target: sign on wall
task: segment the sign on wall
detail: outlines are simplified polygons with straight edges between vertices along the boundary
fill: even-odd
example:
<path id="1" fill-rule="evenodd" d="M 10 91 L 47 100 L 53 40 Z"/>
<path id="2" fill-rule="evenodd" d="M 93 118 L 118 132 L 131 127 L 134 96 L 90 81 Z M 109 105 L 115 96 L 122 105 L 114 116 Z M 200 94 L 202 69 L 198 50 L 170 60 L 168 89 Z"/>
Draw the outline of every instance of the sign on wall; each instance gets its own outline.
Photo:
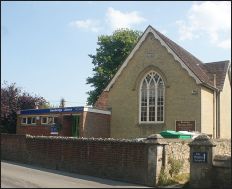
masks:
<path id="1" fill-rule="evenodd" d="M 52 125 L 51 128 L 51 132 L 49 133 L 54 134 L 58 134 L 58 130 L 56 125 Z"/>
<path id="2" fill-rule="evenodd" d="M 179 121 L 176 120 L 175 127 L 176 127 L 176 131 L 190 131 L 188 132 L 195 131 L 196 129 L 196 123 L 195 119 L 194 121 L 181 121 L 177 120 Z"/>
<path id="3" fill-rule="evenodd" d="M 80 107 L 72 107 L 58 108 L 42 109 L 38 109 L 22 110 L 21 109 L 20 114 L 24 115 L 29 114 L 42 114 L 57 113 L 64 113 L 68 112 L 66 113 L 79 112 L 83 112 L 84 108 L 83 106 L 78 106 Z"/>
<path id="4" fill-rule="evenodd" d="M 207 152 L 193 152 L 193 162 L 196 163 L 207 163 Z"/>

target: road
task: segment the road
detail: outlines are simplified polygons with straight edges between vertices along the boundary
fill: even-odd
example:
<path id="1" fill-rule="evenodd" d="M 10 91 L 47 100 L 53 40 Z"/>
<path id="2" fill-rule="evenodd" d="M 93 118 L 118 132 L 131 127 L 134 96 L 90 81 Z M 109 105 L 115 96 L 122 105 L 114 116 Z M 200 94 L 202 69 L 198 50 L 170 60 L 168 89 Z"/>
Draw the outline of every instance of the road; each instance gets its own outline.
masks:
<path id="1" fill-rule="evenodd" d="M 89 176 L 70 173 L 42 168 L 35 166 L 4 161 L 1 161 L 1 188 L 143 188 L 147 186 L 142 186 L 134 184 L 129 183 L 121 182 L 105 179 Z"/>

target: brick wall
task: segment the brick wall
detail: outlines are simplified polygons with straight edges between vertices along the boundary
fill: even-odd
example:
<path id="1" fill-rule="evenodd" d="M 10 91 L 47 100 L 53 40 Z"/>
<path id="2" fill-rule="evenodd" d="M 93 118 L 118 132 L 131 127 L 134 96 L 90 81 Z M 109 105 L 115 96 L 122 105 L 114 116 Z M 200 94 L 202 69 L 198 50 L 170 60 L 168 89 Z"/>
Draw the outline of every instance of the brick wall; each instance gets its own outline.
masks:
<path id="1" fill-rule="evenodd" d="M 62 125 L 62 129 L 59 134 L 59 136 L 72 136 L 72 127 L 71 129 L 72 125 L 72 117 L 70 116 L 63 116 Z"/>
<path id="2" fill-rule="evenodd" d="M 27 162 L 27 158 L 26 141 L 26 136 L 24 135 L 6 134 L 1 134 L 1 159 L 9 160 L 19 162 L 25 163 Z"/>
<path id="3" fill-rule="evenodd" d="M 13 135 L 1 134 L 1 158 L 3 159 L 39 165 L 44 167 L 78 173 L 96 176 L 106 178 L 115 179 L 142 184 L 147 184 L 148 180 L 149 172 L 148 154 L 150 149 L 154 148 L 155 144 L 147 143 L 144 141 L 120 139 L 85 138 L 63 137 L 48 137 L 44 136 L 36 137 L 21 135 Z M 190 163 L 189 159 L 190 153 L 190 149 L 188 145 L 192 140 L 170 139 L 161 139 L 167 144 L 165 147 L 166 160 L 170 157 L 177 159 L 185 160 L 181 172 L 190 173 Z M 218 139 L 212 139 L 216 145 L 215 150 L 215 155 L 222 155 L 226 154 L 231 157 L 231 141 L 227 139 L 226 140 Z M 229 171 L 224 169 L 218 168 L 218 174 L 222 171 Z M 166 163 L 167 167 L 165 168 L 169 169 L 168 163 Z"/>
<path id="4" fill-rule="evenodd" d="M 109 138 L 110 136 L 110 115 L 104 114 L 95 113 L 89 112 L 84 112 L 83 115 L 83 127 L 82 125 L 83 131 L 81 137 L 93 137 L 100 138 L 98 137 L 105 138 Z"/>
<path id="5" fill-rule="evenodd" d="M 96 108 L 105 109 L 109 108 L 108 107 L 108 92 L 104 91 L 103 91 L 99 97 L 94 105 Z"/>
<path id="6" fill-rule="evenodd" d="M 23 135 L 28 134 L 37 136 L 37 135 L 41 136 L 43 135 L 48 136 L 52 135 L 50 134 L 51 128 L 50 126 L 35 125 L 37 126 L 17 126 L 17 134 L 21 134 Z"/>
<path id="7" fill-rule="evenodd" d="M 64 137 L 31 136 L 29 135 L 25 136 L 21 135 L 2 135 L 1 139 L 2 153 L 1 159 L 11 160 L 42 166 L 46 168 L 56 169 L 66 171 L 112 179 L 135 183 L 142 184 L 147 184 L 148 180 L 148 155 L 149 147 L 154 146 L 154 144 L 138 141 L 130 140 L 103 139 Z"/>

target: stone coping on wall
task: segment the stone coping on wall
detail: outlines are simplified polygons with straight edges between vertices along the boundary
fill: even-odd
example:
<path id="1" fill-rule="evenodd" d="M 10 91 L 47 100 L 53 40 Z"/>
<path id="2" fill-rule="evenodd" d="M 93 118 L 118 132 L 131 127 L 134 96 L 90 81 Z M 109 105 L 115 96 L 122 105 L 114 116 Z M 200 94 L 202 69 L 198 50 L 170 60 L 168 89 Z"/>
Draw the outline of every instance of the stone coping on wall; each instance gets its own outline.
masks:
<path id="1" fill-rule="evenodd" d="M 224 167 L 231 168 L 231 157 L 232 156 L 228 155 L 224 154 L 226 155 L 215 155 L 213 161 L 213 165 L 216 167 Z"/>
<path id="2" fill-rule="evenodd" d="M 113 138 L 98 138 L 90 137 L 92 138 L 79 137 L 81 138 L 73 137 L 55 136 L 36 136 L 28 135 L 27 133 L 26 138 L 35 139 L 55 140 L 62 140 L 71 141 L 96 142 L 102 142 L 123 143 L 133 143 L 150 144 L 156 144 L 163 145 L 167 144 L 165 139 L 157 137 L 156 139 L 157 135 L 156 133 L 155 136 L 150 137 L 146 138 L 139 138 L 129 139 L 125 139 L 119 138 L 121 139 Z"/>
<path id="3" fill-rule="evenodd" d="M 72 141 L 95 142 L 111 142 L 116 143 L 120 142 L 125 143 L 145 143 L 143 144 L 149 143 L 153 143 L 148 141 L 147 142 L 146 138 L 140 139 L 141 138 L 135 139 L 123 139 L 107 138 L 92 138 L 94 137 L 89 138 L 81 137 L 82 138 L 72 137 L 55 136 L 38 136 L 26 135 L 26 138 L 34 139 L 38 139 L 53 140 L 59 140 Z"/>

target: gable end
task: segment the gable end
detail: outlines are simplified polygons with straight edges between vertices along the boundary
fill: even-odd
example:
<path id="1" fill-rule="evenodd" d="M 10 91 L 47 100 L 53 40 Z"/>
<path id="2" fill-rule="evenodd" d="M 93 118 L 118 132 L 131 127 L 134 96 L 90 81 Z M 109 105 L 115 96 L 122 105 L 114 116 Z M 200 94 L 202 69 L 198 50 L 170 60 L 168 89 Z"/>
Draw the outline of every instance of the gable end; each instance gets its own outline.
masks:
<path id="1" fill-rule="evenodd" d="M 116 81 L 117 79 L 120 75 L 123 70 L 127 65 L 131 58 L 133 57 L 135 53 L 139 48 L 143 42 L 146 38 L 149 33 L 152 33 L 156 39 L 160 42 L 160 44 L 166 48 L 169 53 L 173 55 L 174 59 L 180 63 L 183 69 L 184 69 L 188 72 L 189 76 L 190 76 L 195 80 L 197 84 L 201 84 L 202 83 L 198 77 L 192 72 L 178 56 L 165 42 L 156 32 L 151 26 L 148 26 L 144 33 L 134 48 L 121 66 L 112 79 L 104 90 L 105 91 L 109 91 L 110 89 Z"/>

